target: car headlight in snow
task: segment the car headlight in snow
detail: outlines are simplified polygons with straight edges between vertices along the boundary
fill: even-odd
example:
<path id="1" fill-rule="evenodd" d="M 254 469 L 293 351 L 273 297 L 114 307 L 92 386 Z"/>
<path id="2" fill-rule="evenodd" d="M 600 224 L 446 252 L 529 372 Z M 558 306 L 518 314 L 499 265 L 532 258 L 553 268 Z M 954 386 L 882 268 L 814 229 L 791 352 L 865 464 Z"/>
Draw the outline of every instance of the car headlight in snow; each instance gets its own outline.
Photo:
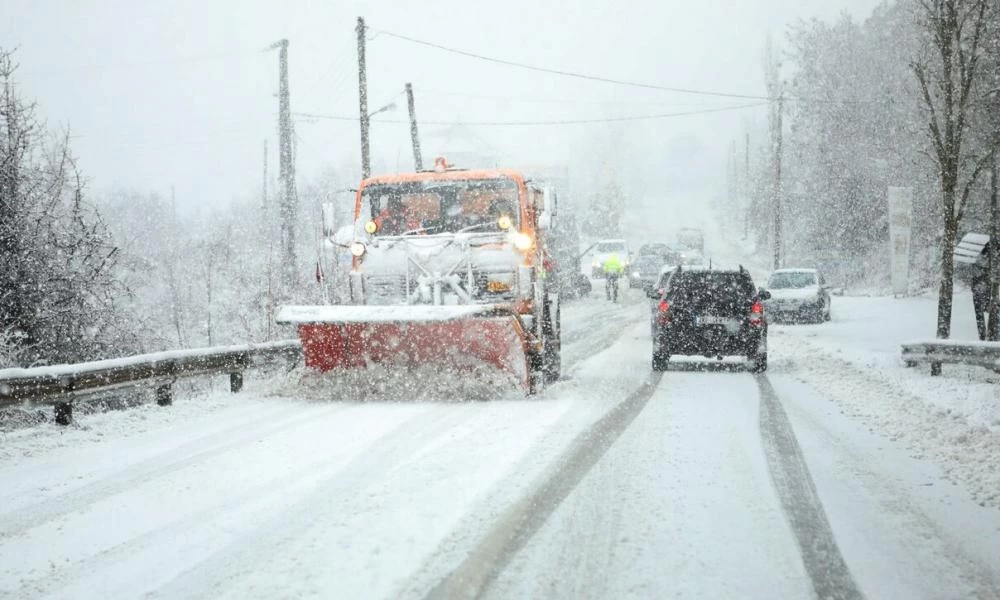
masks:
<path id="1" fill-rule="evenodd" d="M 366 251 L 366 247 L 364 243 L 355 241 L 350 246 L 350 251 L 353 256 L 357 257 L 361 257 Z"/>

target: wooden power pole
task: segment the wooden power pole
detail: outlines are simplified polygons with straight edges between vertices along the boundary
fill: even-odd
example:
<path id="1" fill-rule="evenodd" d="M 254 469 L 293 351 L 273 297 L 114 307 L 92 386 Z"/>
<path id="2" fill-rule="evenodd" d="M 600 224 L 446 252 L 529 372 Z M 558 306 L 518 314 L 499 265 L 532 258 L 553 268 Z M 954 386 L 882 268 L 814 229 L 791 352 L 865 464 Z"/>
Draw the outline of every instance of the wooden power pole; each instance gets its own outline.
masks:
<path id="1" fill-rule="evenodd" d="M 1000 255 L 998 246 L 1000 241 L 1000 205 L 998 205 L 998 173 L 995 152 L 991 159 L 990 202 L 991 206 L 990 213 L 990 236 L 988 248 L 988 262 L 990 289 L 987 341 L 997 341 L 1000 312 L 998 305 L 1000 301 L 1000 289 L 998 289 L 997 273 L 1000 268 Z"/>
<path id="2" fill-rule="evenodd" d="M 414 97 L 411 83 L 407 82 L 405 86 L 410 124 L 410 130 L 414 161 L 416 171 L 421 171 L 423 167 L 415 109 Z"/>
<path id="3" fill-rule="evenodd" d="M 783 225 L 782 188 L 782 181 L 783 113 L 783 95 L 778 95 L 777 102 L 774 129 L 774 158 L 775 164 L 773 190 L 773 234 L 774 246 L 773 269 L 782 268 L 783 242 L 782 229 Z"/>
<path id="4" fill-rule="evenodd" d="M 295 229 L 297 218 L 297 197 L 295 189 L 295 173 L 294 164 L 288 71 L 288 39 L 282 39 L 271 47 L 280 49 L 279 60 L 279 160 L 280 198 L 281 251 L 282 257 L 282 283 L 286 292 L 291 290 L 296 280 L 296 256 Z"/>
<path id="5" fill-rule="evenodd" d="M 745 133 L 744 177 L 743 181 L 744 187 L 743 191 L 745 207 L 744 208 L 744 239 L 748 239 L 750 231 L 751 211 L 752 202 L 751 201 L 751 196 L 753 192 L 751 183 L 750 156 L 750 132 Z"/>
<path id="6" fill-rule="evenodd" d="M 366 58 L 365 54 L 366 44 L 366 27 L 363 17 L 358 17 L 356 30 L 357 36 L 360 118 L 362 174 L 362 179 L 367 179 L 371 175 L 370 164 L 370 157 L 369 134 L 370 120 L 368 109 L 366 70 Z"/>
<path id="7" fill-rule="evenodd" d="M 268 147 L 267 138 L 263 142 L 263 164 L 262 187 L 262 207 L 265 212 L 268 210 L 268 157 L 267 155 Z"/>

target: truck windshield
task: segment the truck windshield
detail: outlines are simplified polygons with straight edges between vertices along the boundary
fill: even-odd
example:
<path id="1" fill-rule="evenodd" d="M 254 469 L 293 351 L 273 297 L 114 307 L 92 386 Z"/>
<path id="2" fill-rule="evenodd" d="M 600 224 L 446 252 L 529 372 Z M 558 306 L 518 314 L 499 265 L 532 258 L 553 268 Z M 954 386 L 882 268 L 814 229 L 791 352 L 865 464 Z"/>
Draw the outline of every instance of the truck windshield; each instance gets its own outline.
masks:
<path id="1" fill-rule="evenodd" d="M 501 217 L 508 217 L 511 227 L 518 228 L 518 188 L 515 181 L 505 178 L 494 179 L 403 182 L 398 183 L 369 185 L 362 192 L 362 205 L 370 206 L 370 218 L 375 224 L 375 236 L 394 236 L 409 232 L 418 233 L 452 233 L 464 230 L 501 232 Z"/>
<path id="2" fill-rule="evenodd" d="M 625 244 L 621 242 L 600 242 L 596 247 L 596 252 L 601 253 L 611 253 L 616 252 L 621 253 L 626 250 Z"/>

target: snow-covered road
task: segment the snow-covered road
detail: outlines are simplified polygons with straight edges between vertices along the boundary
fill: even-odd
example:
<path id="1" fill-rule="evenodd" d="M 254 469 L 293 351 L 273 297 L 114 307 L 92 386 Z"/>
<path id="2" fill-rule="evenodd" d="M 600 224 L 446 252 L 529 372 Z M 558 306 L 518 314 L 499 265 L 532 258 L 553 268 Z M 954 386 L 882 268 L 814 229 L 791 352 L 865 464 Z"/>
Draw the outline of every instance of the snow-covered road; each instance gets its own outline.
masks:
<path id="1" fill-rule="evenodd" d="M 321 597 L 366 598 L 485 597 L 788 598 L 933 598 L 1000 597 L 1000 511 L 977 504 L 961 478 L 951 477 L 933 457 L 917 455 L 864 420 L 846 413 L 829 363 L 798 330 L 775 327 L 769 376 L 756 378 L 730 362 L 696 370 L 696 361 L 679 361 L 663 376 L 651 374 L 646 303 L 634 289 L 620 307 L 592 298 L 563 308 L 566 378 L 534 399 L 487 402 L 385 402 L 311 401 L 262 393 L 264 382 L 248 385 L 248 394 L 179 398 L 171 408 L 152 406 L 86 417 L 67 431 L 48 425 L 2 434 L 0 446 L 0 598 L 171 597 Z M 856 392 L 885 395 L 887 388 L 846 372 L 842 381 Z M 837 340 L 838 321 L 816 329 L 821 339 Z"/>

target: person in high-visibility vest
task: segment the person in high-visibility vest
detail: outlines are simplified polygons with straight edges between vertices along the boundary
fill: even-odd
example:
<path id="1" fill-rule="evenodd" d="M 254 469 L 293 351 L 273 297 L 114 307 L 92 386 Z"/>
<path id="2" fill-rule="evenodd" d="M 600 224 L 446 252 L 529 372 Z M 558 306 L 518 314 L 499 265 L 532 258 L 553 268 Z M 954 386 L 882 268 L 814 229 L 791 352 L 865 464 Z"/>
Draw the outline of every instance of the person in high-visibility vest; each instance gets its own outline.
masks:
<path id="1" fill-rule="evenodd" d="M 602 268 L 605 274 L 606 293 L 607 299 L 618 303 L 618 285 L 619 279 L 624 271 L 624 266 L 616 253 L 612 253 L 602 264 Z"/>

